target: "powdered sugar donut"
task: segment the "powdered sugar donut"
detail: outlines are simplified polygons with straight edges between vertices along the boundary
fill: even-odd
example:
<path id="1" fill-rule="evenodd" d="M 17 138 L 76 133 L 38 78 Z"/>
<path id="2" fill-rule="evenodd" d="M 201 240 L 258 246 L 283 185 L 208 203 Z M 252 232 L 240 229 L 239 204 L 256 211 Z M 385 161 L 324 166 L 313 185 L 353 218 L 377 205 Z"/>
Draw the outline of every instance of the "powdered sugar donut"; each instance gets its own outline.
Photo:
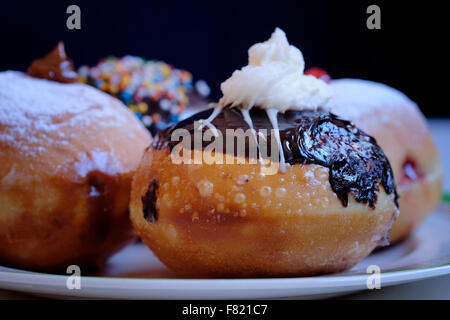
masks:
<path id="1" fill-rule="evenodd" d="M 22 268 L 42 270 L 64 268 L 72 264 L 85 265 L 100 264 L 111 254 L 133 239 L 134 235 L 128 216 L 128 207 L 131 179 L 145 148 L 151 143 L 150 135 L 135 117 L 120 101 L 87 85 L 74 83 L 60 83 L 43 79 L 37 79 L 19 72 L 8 71 L 0 73 L 0 165 L 0 263 Z"/>
<path id="2" fill-rule="evenodd" d="M 340 79 L 331 81 L 330 85 L 333 90 L 332 100 L 329 104 L 332 112 L 352 121 L 359 127 L 374 137 L 382 148 L 389 160 L 393 169 L 399 195 L 399 204 L 400 214 L 389 235 L 391 242 L 395 242 L 409 235 L 437 205 L 440 199 L 442 180 L 442 168 L 438 153 L 425 119 L 417 105 L 401 92 L 384 84 L 358 79 Z"/>

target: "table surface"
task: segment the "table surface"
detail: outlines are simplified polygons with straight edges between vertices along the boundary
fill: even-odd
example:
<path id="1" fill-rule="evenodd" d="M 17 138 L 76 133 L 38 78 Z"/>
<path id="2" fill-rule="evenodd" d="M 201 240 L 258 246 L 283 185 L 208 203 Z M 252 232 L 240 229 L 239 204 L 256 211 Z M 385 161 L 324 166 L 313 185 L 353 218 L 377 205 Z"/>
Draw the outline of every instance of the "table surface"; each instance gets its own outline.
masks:
<path id="1" fill-rule="evenodd" d="M 368 290 L 342 297 L 344 299 L 434 299 L 450 299 L 450 275 L 446 275 L 430 279 L 423 280 L 405 284 L 382 288 L 379 290 Z M 450 119 L 428 119 L 433 135 L 435 141 L 440 151 L 441 156 L 444 168 L 444 190 L 450 191 Z M 0 290 L 0 299 L 38 299 L 35 297 L 15 292 Z"/>

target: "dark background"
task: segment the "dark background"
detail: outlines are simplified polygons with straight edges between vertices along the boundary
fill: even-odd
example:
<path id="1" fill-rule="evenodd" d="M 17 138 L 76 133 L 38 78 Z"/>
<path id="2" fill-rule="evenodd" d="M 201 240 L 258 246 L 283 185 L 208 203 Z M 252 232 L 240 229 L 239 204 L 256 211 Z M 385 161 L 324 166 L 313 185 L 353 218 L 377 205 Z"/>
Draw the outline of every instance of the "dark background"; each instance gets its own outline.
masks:
<path id="1" fill-rule="evenodd" d="M 61 39 L 65 42 L 67 51 L 77 67 L 83 64 L 94 64 L 103 56 L 132 54 L 154 59 L 160 59 L 179 68 L 184 68 L 192 72 L 195 79 L 204 79 L 211 85 L 214 100 L 220 97 L 220 83 L 229 77 L 234 70 L 247 64 L 247 50 L 254 43 L 267 40 L 277 25 L 287 33 L 289 41 L 303 52 L 307 67 L 319 66 L 327 70 L 333 78 L 356 77 L 382 82 L 399 89 L 416 101 L 427 116 L 450 116 L 450 109 L 445 99 L 448 89 L 446 77 L 448 56 L 448 50 L 444 45 L 448 39 L 445 11 L 440 2 L 372 1 L 236 1 L 175 2 L 171 1 L 73 1 L 2 1 L 0 9 L 0 30 L 1 37 L 0 70 L 12 69 L 25 70 L 32 60 L 45 54 Z M 71 4 L 78 4 L 81 9 L 81 30 L 67 30 L 66 25 L 66 7 Z M 367 8 L 372 3 L 381 7 L 381 30 L 368 30 L 366 26 Z"/>

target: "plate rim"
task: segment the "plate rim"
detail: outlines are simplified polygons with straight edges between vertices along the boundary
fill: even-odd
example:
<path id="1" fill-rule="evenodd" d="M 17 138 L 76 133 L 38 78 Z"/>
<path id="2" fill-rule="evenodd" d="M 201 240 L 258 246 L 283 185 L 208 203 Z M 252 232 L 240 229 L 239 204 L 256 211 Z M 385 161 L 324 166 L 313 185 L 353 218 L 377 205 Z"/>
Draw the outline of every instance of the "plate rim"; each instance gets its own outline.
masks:
<path id="1" fill-rule="evenodd" d="M 0 271 L 0 285 L 2 289 L 31 294 L 39 296 L 55 298 L 108 299 L 250 299 L 303 298 L 314 298 L 341 295 L 353 292 L 368 290 L 367 281 L 372 274 L 360 275 L 350 275 L 286 278 L 202 279 L 178 279 L 160 278 L 156 279 L 142 278 L 96 277 L 84 277 L 81 281 L 82 285 L 81 290 L 69 290 L 66 286 L 66 282 L 69 276 L 20 272 L 9 272 L 10 281 L 3 281 Z M 415 268 L 414 270 L 385 272 L 380 274 L 381 288 L 450 274 L 450 262 L 436 267 Z"/>
<path id="2" fill-rule="evenodd" d="M 214 281 L 217 282 L 229 282 L 236 283 L 245 281 L 254 283 L 261 282 L 283 281 L 281 282 L 303 281 L 307 282 L 312 281 L 318 282 L 337 281 L 343 279 L 365 279 L 373 274 L 371 273 L 360 273 L 356 274 L 322 275 L 318 276 L 298 277 L 283 277 L 251 278 L 156 278 L 108 276 L 81 276 L 84 282 L 89 281 L 103 282 L 107 281 L 120 282 L 124 281 L 137 282 L 187 282 L 206 283 Z M 410 274 L 416 274 L 431 273 L 443 271 L 450 273 L 450 261 L 444 263 L 423 267 L 418 267 L 380 272 L 380 276 L 390 278 L 396 276 L 404 276 Z M 71 276 L 70 274 L 66 275 L 35 272 L 16 270 L 2 270 L 0 265 L 0 285 L 5 281 L 3 276 L 12 275 L 18 277 L 30 278 L 43 277 L 58 280 L 65 280 Z"/>

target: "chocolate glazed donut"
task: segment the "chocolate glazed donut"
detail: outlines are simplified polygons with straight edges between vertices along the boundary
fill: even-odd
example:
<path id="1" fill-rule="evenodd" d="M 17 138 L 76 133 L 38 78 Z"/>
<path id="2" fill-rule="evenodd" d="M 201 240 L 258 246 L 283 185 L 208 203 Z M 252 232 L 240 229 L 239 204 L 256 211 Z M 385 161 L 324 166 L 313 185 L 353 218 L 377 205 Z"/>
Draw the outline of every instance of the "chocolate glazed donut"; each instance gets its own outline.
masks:
<path id="1" fill-rule="evenodd" d="M 166 265 L 180 274 L 195 277 L 201 276 L 228 277 L 279 276 L 309 275 L 341 271 L 351 267 L 367 255 L 378 245 L 386 244 L 386 235 L 398 212 L 395 182 L 389 162 L 375 140 L 349 122 L 323 110 L 288 111 L 277 116 L 280 138 L 287 166 L 285 173 L 266 175 L 260 173 L 260 164 L 173 164 L 169 154 L 179 142 L 171 139 L 176 129 L 185 129 L 190 138 L 194 140 L 194 121 L 209 118 L 211 110 L 201 112 L 160 133 L 155 140 L 152 148 L 147 151 L 133 181 L 130 210 L 132 222 L 143 240 Z M 250 129 L 238 108 L 224 107 L 211 123 L 223 136 L 224 140 L 236 138 L 227 134 L 226 129 Z M 255 130 L 268 129 L 267 140 L 273 139 L 270 133 L 272 126 L 265 112 L 254 107 L 250 112 Z M 246 139 L 245 156 L 250 157 L 250 139 Z M 201 147 L 202 152 L 212 141 L 203 141 Z M 233 157 L 239 156 L 234 148 Z"/>

